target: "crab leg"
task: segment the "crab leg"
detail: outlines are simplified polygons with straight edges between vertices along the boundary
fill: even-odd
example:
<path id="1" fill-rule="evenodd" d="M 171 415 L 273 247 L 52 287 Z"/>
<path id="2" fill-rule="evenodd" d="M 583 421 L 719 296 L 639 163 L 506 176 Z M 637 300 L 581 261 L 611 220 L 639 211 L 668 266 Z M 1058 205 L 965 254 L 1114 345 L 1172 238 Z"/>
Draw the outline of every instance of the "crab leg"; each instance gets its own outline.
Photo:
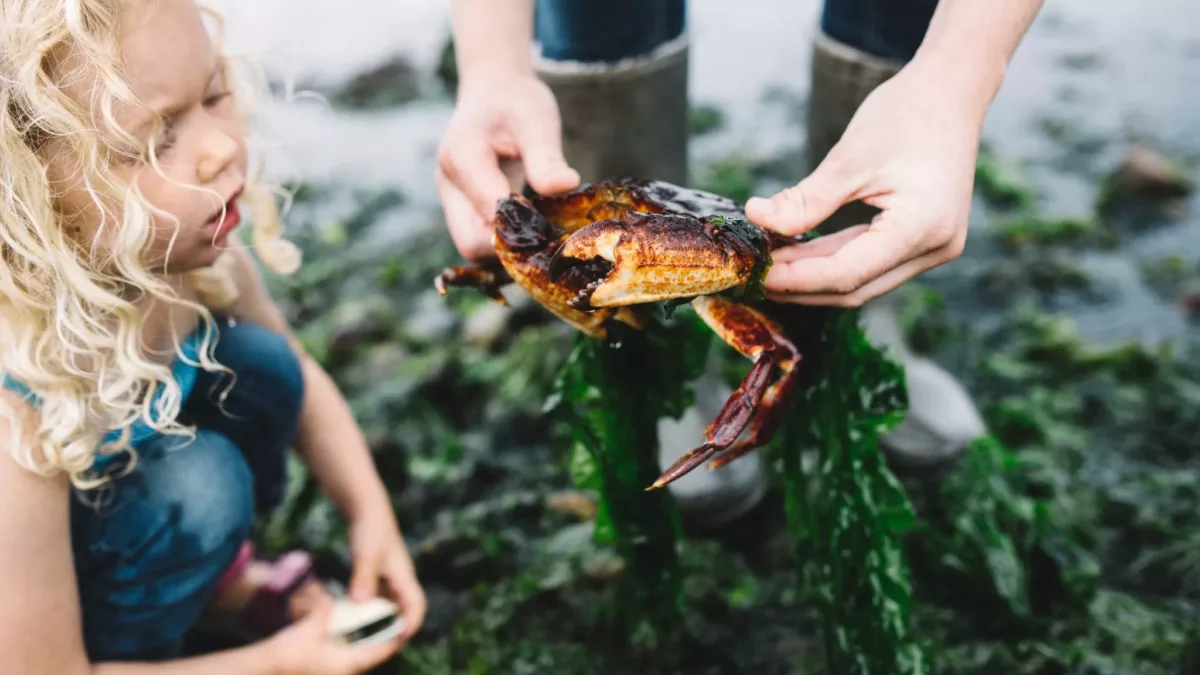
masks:
<path id="1" fill-rule="evenodd" d="M 751 423 L 748 437 L 738 441 L 710 463 L 707 468 L 716 469 L 722 467 L 767 443 L 777 431 L 782 419 L 782 414 L 787 408 L 787 402 L 795 389 L 798 380 L 795 365 L 800 361 L 800 356 L 793 345 L 785 340 L 779 340 L 778 345 L 780 349 L 789 353 L 790 357 L 783 358 L 778 362 L 790 364 L 785 369 L 784 375 L 772 386 L 768 388 L 761 401 L 758 413 Z"/>
<path id="2" fill-rule="evenodd" d="M 754 365 L 738 387 L 729 397 L 719 413 L 705 429 L 705 443 L 683 455 L 662 474 L 649 489 L 660 488 L 686 474 L 718 453 L 724 453 L 714 461 L 713 465 L 723 465 L 762 445 L 778 425 L 788 397 L 794 389 L 800 355 L 776 324 L 749 306 L 728 301 L 715 296 L 702 296 L 693 301 L 693 306 L 705 322 L 725 341 L 746 357 L 754 361 Z M 784 372 L 775 383 L 770 384 L 770 378 L 776 366 Z M 749 423 L 751 430 L 749 438 L 740 442 L 736 441 Z"/>
<path id="3" fill-rule="evenodd" d="M 441 272 L 435 279 L 435 287 L 438 293 L 443 296 L 447 296 L 447 286 L 470 287 L 476 288 L 501 304 L 507 306 L 507 301 L 500 292 L 500 287 L 513 281 L 501 266 L 494 269 L 475 266 L 453 266 Z"/>

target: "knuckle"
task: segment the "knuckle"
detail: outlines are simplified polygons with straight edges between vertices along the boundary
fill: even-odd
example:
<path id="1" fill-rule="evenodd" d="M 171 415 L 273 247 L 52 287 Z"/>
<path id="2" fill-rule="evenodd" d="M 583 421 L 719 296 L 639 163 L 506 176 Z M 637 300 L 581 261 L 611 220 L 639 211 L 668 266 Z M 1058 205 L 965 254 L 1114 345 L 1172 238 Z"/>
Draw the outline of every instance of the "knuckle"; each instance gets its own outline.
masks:
<path id="1" fill-rule="evenodd" d="M 848 296 L 854 293 L 862 287 L 865 282 L 857 275 L 851 276 L 844 276 L 833 280 L 831 284 L 833 292 L 843 296 Z"/>
<path id="2" fill-rule="evenodd" d="M 955 239 L 959 229 L 957 221 L 952 218 L 940 218 L 935 220 L 930 230 L 930 243 L 935 247 L 943 247 L 948 245 Z"/>
<path id="3" fill-rule="evenodd" d="M 844 296 L 841 300 L 840 306 L 849 309 L 856 309 L 861 307 L 866 302 L 867 298 L 863 294 L 857 293 L 851 293 L 851 294 Z"/>
<path id="4" fill-rule="evenodd" d="M 964 253 L 966 245 L 966 237 L 954 237 L 944 249 L 941 256 L 943 262 L 949 262 L 958 258 Z"/>
<path id="5" fill-rule="evenodd" d="M 437 153 L 437 161 L 439 169 L 448 177 L 452 179 L 457 176 L 457 154 L 453 145 L 449 143 L 444 143 L 439 146 Z"/>

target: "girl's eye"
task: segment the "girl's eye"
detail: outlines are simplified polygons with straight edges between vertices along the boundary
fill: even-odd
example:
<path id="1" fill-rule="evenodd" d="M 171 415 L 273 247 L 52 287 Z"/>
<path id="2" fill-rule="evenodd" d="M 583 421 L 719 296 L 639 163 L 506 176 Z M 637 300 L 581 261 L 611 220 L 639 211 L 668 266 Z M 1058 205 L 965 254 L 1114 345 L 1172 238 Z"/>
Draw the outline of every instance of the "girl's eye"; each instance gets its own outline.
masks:
<path id="1" fill-rule="evenodd" d="M 216 105 L 225 99 L 230 96 L 231 92 L 222 90 L 209 95 L 204 99 L 203 104 L 207 107 L 211 107 Z"/>
<path id="2" fill-rule="evenodd" d="M 161 156 L 167 152 L 174 144 L 176 140 L 175 126 L 172 118 L 165 121 L 163 132 L 161 136 L 155 143 L 155 151 L 156 155 Z"/>

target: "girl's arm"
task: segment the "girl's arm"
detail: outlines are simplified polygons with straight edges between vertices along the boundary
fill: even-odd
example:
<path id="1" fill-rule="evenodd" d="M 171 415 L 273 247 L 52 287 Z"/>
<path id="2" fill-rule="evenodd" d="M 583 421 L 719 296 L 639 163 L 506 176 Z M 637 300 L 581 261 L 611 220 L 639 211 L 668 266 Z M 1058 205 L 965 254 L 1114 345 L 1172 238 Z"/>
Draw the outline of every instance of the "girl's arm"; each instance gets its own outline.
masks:
<path id="1" fill-rule="evenodd" d="M 0 542 L 4 542 L 4 553 L 0 558 L 0 653 L 6 675 L 29 675 L 49 673 L 68 675 L 200 675 L 217 672 L 233 675 L 272 675 L 277 673 L 274 643 L 265 643 L 197 658 L 157 664 L 89 664 L 79 628 L 81 620 L 69 529 L 69 484 L 65 476 L 46 478 L 33 474 L 16 463 L 11 452 L 10 423 L 0 415 Z M 5 404 L 22 416 L 22 427 L 29 428 L 36 414 L 20 397 L 6 391 L 0 392 Z"/>
<path id="2" fill-rule="evenodd" d="M 295 447 L 333 502 L 348 520 L 352 572 L 349 591 L 354 600 L 363 600 L 378 595 L 390 595 L 398 602 L 406 623 L 401 640 L 409 639 L 422 625 L 427 606 L 424 592 L 417 578 L 413 562 L 401 535 L 386 488 L 376 470 L 366 441 L 347 403 L 328 374 L 299 344 L 278 307 L 270 297 L 248 252 L 238 248 L 230 253 L 235 257 L 234 273 L 240 296 L 232 311 L 233 317 L 267 326 L 288 338 L 302 363 L 305 392 Z M 379 593 L 380 580 L 386 584 L 385 593 Z"/>
<path id="3" fill-rule="evenodd" d="M 333 502 L 348 519 L 353 520 L 367 512 L 382 507 L 390 511 L 390 499 L 372 461 L 367 443 L 346 401 L 329 375 L 301 346 L 284 316 L 267 291 L 249 252 L 243 249 L 229 250 L 235 261 L 234 273 L 240 296 L 230 312 L 234 318 L 271 328 L 288 339 L 301 363 L 305 390 L 295 448 Z"/>

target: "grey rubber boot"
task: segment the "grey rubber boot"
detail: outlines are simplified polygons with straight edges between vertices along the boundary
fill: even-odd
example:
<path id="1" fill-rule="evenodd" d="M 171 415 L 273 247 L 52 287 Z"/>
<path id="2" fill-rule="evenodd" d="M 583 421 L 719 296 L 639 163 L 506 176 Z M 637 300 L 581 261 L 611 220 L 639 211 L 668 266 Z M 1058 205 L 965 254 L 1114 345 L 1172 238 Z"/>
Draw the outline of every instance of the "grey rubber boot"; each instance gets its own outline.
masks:
<path id="1" fill-rule="evenodd" d="M 623 177 L 658 179 L 684 185 L 688 183 L 689 102 L 688 97 L 688 37 L 687 32 L 644 57 L 612 63 L 582 63 L 535 58 L 535 71 L 556 95 L 563 126 L 563 151 L 568 164 L 579 171 L 584 182 Z M 708 527 L 724 523 L 758 504 L 765 492 L 766 478 L 760 458 L 754 453 L 714 472 L 701 467 L 668 485 L 684 520 L 691 526 Z M 697 404 L 679 420 L 665 419 L 659 422 L 660 466 L 665 469 L 683 454 L 703 442 L 703 430 L 716 415 L 731 391 L 720 378 L 719 365 L 715 359 L 707 373 L 694 383 Z"/>
<path id="2" fill-rule="evenodd" d="M 564 154 L 568 164 L 579 172 L 584 182 L 623 177 L 639 177 L 662 180 L 683 185 L 688 181 L 688 38 L 686 34 L 665 44 L 647 56 L 610 63 L 586 63 L 535 58 L 535 71 L 555 94 L 562 120 Z"/>
<path id="3" fill-rule="evenodd" d="M 888 295 L 869 302 L 862 309 L 862 321 L 869 340 L 879 348 L 890 348 L 905 369 L 910 408 L 903 422 L 879 440 L 885 452 L 898 463 L 915 467 L 935 466 L 957 459 L 971 441 L 986 434 L 986 427 L 970 395 L 952 375 L 931 361 L 912 353 L 904 340 L 898 314 L 898 297 L 904 292 L 902 287 Z M 812 65 L 812 91 L 808 122 L 808 153 L 810 169 L 816 167 L 839 139 L 858 107 L 871 91 L 898 72 L 903 64 L 873 57 L 819 33 L 814 45 Z M 858 202 L 842 208 L 819 227 L 827 233 L 855 224 L 868 223 L 877 210 Z"/>

